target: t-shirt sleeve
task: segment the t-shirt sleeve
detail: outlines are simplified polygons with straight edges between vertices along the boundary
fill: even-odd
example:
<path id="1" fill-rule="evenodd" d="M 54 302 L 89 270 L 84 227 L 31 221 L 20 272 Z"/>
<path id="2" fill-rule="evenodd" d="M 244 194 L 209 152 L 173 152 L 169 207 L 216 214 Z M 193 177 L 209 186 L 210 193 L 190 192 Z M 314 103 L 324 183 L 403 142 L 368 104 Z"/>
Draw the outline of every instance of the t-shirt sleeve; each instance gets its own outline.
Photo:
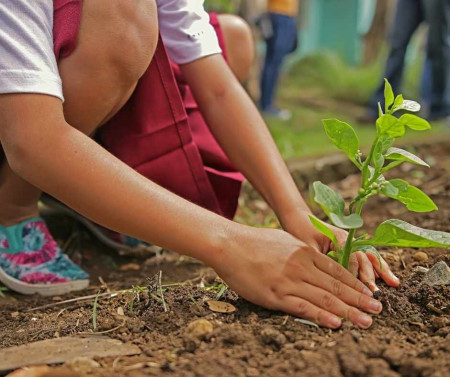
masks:
<path id="1" fill-rule="evenodd" d="M 157 0 L 159 26 L 163 41 L 170 57 L 176 64 L 185 64 L 206 56 L 222 52 L 214 29 L 209 21 L 209 16 L 204 7 L 204 0 Z"/>
<path id="2" fill-rule="evenodd" d="M 53 0 L 0 0 L 0 94 L 9 93 L 37 93 L 55 96 L 63 100 L 62 85 L 58 70 L 53 48 Z"/>

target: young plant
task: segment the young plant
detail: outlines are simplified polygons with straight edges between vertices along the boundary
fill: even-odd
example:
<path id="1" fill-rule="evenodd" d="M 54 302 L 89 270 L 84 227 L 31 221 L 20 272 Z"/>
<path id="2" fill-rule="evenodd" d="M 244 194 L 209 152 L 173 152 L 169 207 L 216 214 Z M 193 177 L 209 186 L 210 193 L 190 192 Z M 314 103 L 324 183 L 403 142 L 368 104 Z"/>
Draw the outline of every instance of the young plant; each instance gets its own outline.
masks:
<path id="1" fill-rule="evenodd" d="M 325 224 L 310 215 L 310 220 L 317 230 L 330 239 L 334 245 L 334 251 L 327 254 L 348 269 L 350 254 L 359 251 L 372 253 L 381 259 L 374 246 L 421 247 L 450 247 L 450 233 L 423 229 L 397 219 L 390 219 L 380 224 L 371 238 L 364 233 L 357 235 L 357 231 L 365 225 L 361 216 L 364 204 L 374 195 L 383 195 L 403 203 L 408 210 L 416 212 L 430 212 L 438 209 L 434 202 L 423 192 L 402 179 L 386 179 L 383 174 L 405 162 L 428 167 L 427 163 L 410 152 L 393 146 L 396 140 L 404 135 L 407 128 L 417 131 L 424 131 L 432 128 L 427 121 L 411 113 L 420 111 L 420 105 L 414 101 L 404 100 L 401 94 L 395 97 L 391 86 L 386 79 L 385 86 L 385 110 L 379 105 L 379 117 L 376 122 L 376 136 L 368 155 L 363 157 L 359 145 L 359 140 L 353 128 L 347 123 L 334 119 L 323 120 L 326 133 L 335 146 L 344 152 L 361 173 L 361 186 L 356 197 L 350 202 L 347 208 L 342 196 L 334 190 L 320 182 L 313 182 L 314 199 L 322 208 L 331 222 L 337 227 L 348 230 L 348 237 L 344 245 L 339 245 L 335 236 Z M 405 114 L 399 116 L 393 115 L 400 111 Z"/>

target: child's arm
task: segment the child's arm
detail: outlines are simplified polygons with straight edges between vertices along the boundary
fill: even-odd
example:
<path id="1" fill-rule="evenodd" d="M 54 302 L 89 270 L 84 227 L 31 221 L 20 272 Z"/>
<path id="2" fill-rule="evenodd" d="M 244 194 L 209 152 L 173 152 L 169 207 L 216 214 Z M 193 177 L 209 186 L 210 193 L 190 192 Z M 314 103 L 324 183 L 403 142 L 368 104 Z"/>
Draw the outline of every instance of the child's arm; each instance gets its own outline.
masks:
<path id="1" fill-rule="evenodd" d="M 0 95 L 0 140 L 11 168 L 25 180 L 56 197 L 93 221 L 112 229 L 199 259 L 215 268 L 228 284 L 246 299 L 266 307 L 284 311 L 309 319 L 327 327 L 336 328 L 342 323 L 339 317 L 344 317 L 365 328 L 371 325 L 371 319 L 356 308 L 378 314 L 382 305 L 369 297 L 370 291 L 347 271 L 327 257 L 317 252 L 283 231 L 256 229 L 234 223 L 184 200 L 146 179 L 114 157 L 88 137 L 64 122 L 61 100 L 50 96 L 27 94 Z"/>
<path id="2" fill-rule="evenodd" d="M 187 64 L 181 65 L 182 71 L 198 102 L 203 115 L 215 136 L 227 155 L 236 167 L 243 172 L 248 179 L 263 196 L 276 213 L 284 229 L 306 243 L 324 252 L 328 252 L 332 246 L 330 240 L 315 229 L 310 222 L 309 217 L 310 211 L 298 190 L 262 118 L 250 98 L 235 77 L 221 55 L 216 54 L 202 58 Z M 390 285 L 397 287 L 399 283 L 388 267 L 381 277 Z M 340 229 L 330 226 L 340 242 L 344 243 L 348 234 Z M 360 264 L 361 276 L 371 271 L 372 266 L 365 264 Z"/>
<path id="3" fill-rule="evenodd" d="M 301 216 L 309 224 L 308 216 L 311 212 L 301 196 L 264 122 L 257 109 L 243 88 L 234 76 L 221 55 L 215 54 L 181 66 L 184 74 L 198 102 L 203 115 L 215 136 L 232 162 L 249 180 L 262 195 L 277 214 L 284 228 L 293 232 Z M 307 230 L 314 228 L 308 226 L 303 229 L 303 240 L 308 237 Z"/>

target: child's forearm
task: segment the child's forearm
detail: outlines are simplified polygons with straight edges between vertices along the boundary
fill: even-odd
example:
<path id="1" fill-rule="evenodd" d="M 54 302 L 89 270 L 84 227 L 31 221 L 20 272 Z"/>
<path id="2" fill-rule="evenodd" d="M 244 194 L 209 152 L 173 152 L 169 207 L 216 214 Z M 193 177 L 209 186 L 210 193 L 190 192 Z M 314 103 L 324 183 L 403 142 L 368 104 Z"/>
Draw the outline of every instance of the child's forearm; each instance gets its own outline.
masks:
<path id="1" fill-rule="evenodd" d="M 62 116 L 57 118 L 39 119 L 36 114 L 55 112 L 54 106 L 49 106 L 46 111 L 39 112 L 32 108 L 38 105 L 29 100 L 29 96 L 23 96 L 21 120 L 10 119 L 9 126 L 4 123 L 0 124 L 0 128 L 4 127 L 0 134 L 2 143 L 11 166 L 15 171 L 32 184 L 51 194 L 92 220 L 109 228 L 193 257 L 200 259 L 209 264 L 219 253 L 230 229 L 235 229 L 238 225 L 191 203 L 173 194 L 145 178 L 114 157 L 88 137 L 65 123 Z M 47 106 L 41 100 L 38 106 Z M 60 101 L 47 97 L 50 102 Z M 8 133 L 8 128 L 17 128 Z"/>
<path id="2" fill-rule="evenodd" d="M 202 113 L 216 138 L 233 163 L 249 180 L 264 197 L 276 212 L 282 222 L 289 222 L 290 214 L 302 210 L 309 211 L 294 182 L 262 118 L 250 98 L 235 78 L 223 59 L 221 55 L 213 55 L 182 66 L 183 72 L 200 106 Z"/>

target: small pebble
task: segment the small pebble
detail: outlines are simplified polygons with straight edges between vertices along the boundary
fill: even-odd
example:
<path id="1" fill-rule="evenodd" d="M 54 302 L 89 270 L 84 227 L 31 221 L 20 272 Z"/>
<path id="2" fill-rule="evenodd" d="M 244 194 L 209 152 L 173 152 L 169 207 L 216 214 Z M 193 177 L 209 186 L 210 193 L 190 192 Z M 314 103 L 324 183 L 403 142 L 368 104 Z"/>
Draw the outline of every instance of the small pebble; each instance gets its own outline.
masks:
<path id="1" fill-rule="evenodd" d="M 422 275 L 427 273 L 429 270 L 428 268 L 421 266 L 416 266 L 413 270 L 414 272 Z"/>
<path id="2" fill-rule="evenodd" d="M 205 319 L 201 319 L 193 321 L 189 324 L 187 328 L 188 334 L 198 339 L 203 340 L 208 339 L 209 335 L 213 333 L 213 327 L 212 323 Z"/>
<path id="3" fill-rule="evenodd" d="M 417 251 L 413 256 L 414 260 L 421 262 L 427 261 L 428 260 L 428 256 L 427 253 L 421 251 Z"/>
<path id="4" fill-rule="evenodd" d="M 286 342 L 286 336 L 279 331 L 273 328 L 267 327 L 261 331 L 261 339 L 262 343 L 266 345 L 270 345 L 277 349 L 281 349 Z"/>
<path id="5" fill-rule="evenodd" d="M 246 376 L 251 377 L 256 377 L 260 375 L 260 371 L 259 373 L 258 369 L 254 368 L 248 368 L 246 372 Z"/>
<path id="6" fill-rule="evenodd" d="M 448 318 L 439 316 L 433 316 L 430 321 L 432 326 L 435 330 L 438 330 L 447 326 L 450 325 L 450 321 Z"/>
<path id="7" fill-rule="evenodd" d="M 424 282 L 432 286 L 443 285 L 450 285 L 450 268 L 444 261 L 440 261 L 433 266 L 425 275 Z"/>

